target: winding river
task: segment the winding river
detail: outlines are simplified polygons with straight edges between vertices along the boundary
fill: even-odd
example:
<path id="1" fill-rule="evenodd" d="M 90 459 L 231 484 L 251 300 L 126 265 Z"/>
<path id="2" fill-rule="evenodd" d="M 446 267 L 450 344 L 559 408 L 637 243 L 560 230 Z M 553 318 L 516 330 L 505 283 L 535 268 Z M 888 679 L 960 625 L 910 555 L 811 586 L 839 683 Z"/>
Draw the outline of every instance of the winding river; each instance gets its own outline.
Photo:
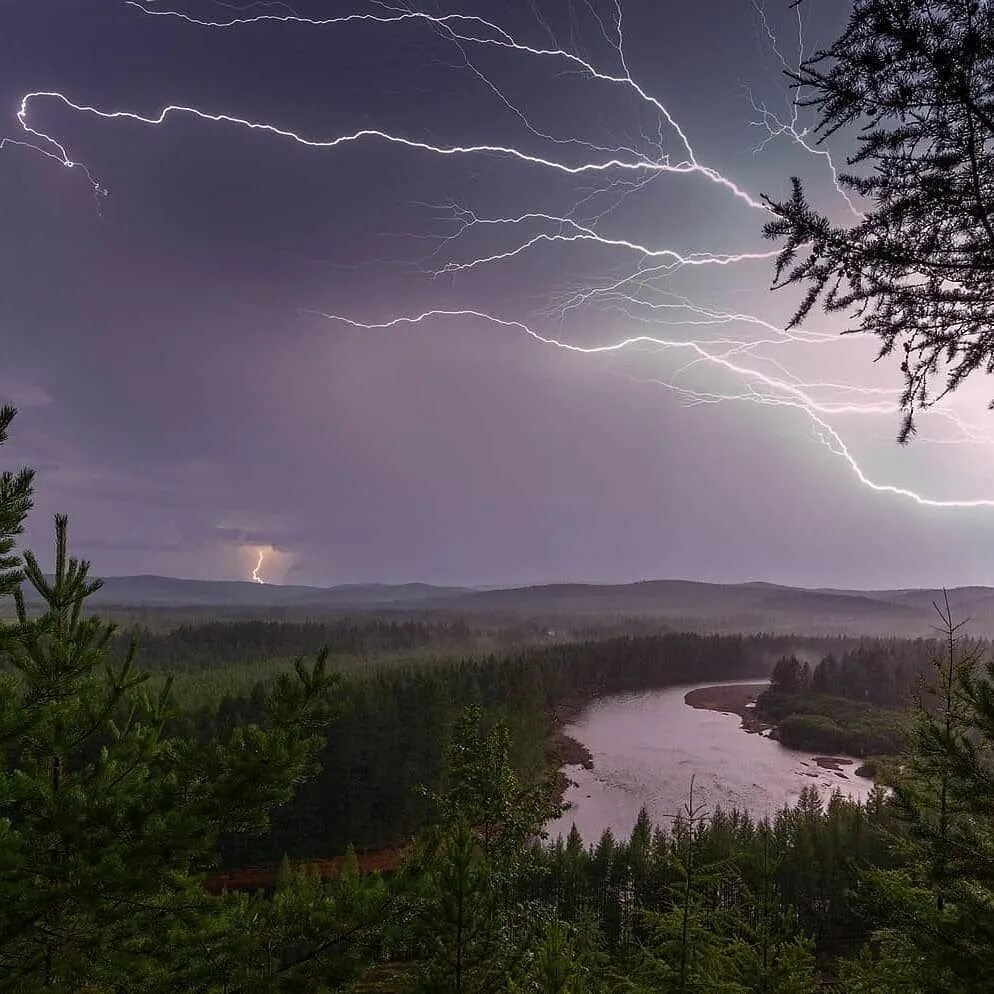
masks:
<path id="1" fill-rule="evenodd" d="M 592 755 L 593 769 L 569 765 L 563 771 L 572 783 L 564 795 L 570 806 L 562 817 L 548 825 L 551 838 L 568 833 L 574 822 L 587 843 L 595 842 L 606 828 L 621 839 L 628 836 L 643 805 L 654 821 L 664 825 L 686 804 L 692 775 L 695 779 L 694 801 L 707 809 L 737 807 L 761 818 L 795 802 L 805 786 L 814 785 L 826 800 L 835 791 L 863 800 L 873 788 L 873 781 L 854 774 L 855 763 L 836 770 L 821 768 L 811 754 L 786 748 L 766 735 L 746 732 L 738 715 L 692 707 L 683 700 L 689 691 L 704 687 L 756 684 L 756 680 L 684 685 L 651 692 L 607 697 L 591 704 L 563 731 L 584 745 Z"/>

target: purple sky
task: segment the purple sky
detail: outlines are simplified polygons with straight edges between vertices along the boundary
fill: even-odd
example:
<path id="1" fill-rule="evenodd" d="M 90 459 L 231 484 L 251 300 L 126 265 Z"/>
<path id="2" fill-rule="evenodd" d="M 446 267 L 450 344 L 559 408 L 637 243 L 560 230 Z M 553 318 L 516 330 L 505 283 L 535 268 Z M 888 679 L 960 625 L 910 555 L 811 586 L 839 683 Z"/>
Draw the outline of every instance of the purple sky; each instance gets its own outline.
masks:
<path id="1" fill-rule="evenodd" d="M 817 202 L 844 220 L 849 209 L 833 186 L 828 160 L 801 147 L 809 116 L 792 123 L 781 64 L 798 61 L 798 23 L 787 2 L 645 0 L 624 4 L 624 65 L 618 50 L 613 2 L 506 2 L 412 8 L 437 17 L 452 9 L 491 20 L 311 25 L 274 20 L 212 28 L 164 12 L 221 22 L 290 12 L 278 2 L 237 9 L 211 0 L 161 0 L 142 9 L 119 0 L 17 0 L 5 13 L 0 49 L 1 136 L 33 143 L 0 148 L 0 396 L 22 408 L 4 465 L 28 459 L 38 468 L 38 502 L 28 541 L 42 547 L 52 511 L 70 512 L 76 549 L 104 575 L 149 572 L 198 577 L 247 577 L 262 550 L 266 579 L 314 583 L 417 580 L 479 584 L 676 577 L 858 586 L 994 583 L 994 507 L 933 507 L 874 484 L 945 502 L 994 499 L 993 424 L 984 382 L 921 424 L 923 438 L 904 449 L 895 446 L 897 370 L 873 362 L 873 347 L 817 316 L 803 341 L 782 335 L 794 297 L 770 294 L 768 259 L 716 265 L 714 255 L 770 251 L 760 236 L 764 216 L 720 178 L 752 197 L 785 192 L 791 173 L 804 176 Z M 29 100 L 27 124 L 60 144 L 20 131 L 16 114 L 23 94 L 51 90 L 77 106 L 154 118 L 169 104 L 266 123 L 316 142 L 371 129 L 436 148 L 426 150 L 371 136 L 330 149 L 177 111 L 158 126 L 73 108 L 52 95 Z M 314 315 L 316 311 L 377 325 L 432 309 L 480 312 L 577 348 L 603 347 L 640 334 L 660 339 L 591 355 L 540 341 L 519 327 L 465 314 L 368 329 Z M 384 14 L 384 7 L 300 1 L 299 15 Z M 824 12 L 801 31 L 806 52 L 841 27 Z M 659 252 L 712 253 L 710 265 L 679 265 Z M 521 155 L 437 150 L 479 145 L 516 149 Z M 64 169 L 61 155 L 82 163 L 107 196 L 97 195 L 82 168 Z M 633 165 L 570 171 L 614 159 Z"/>

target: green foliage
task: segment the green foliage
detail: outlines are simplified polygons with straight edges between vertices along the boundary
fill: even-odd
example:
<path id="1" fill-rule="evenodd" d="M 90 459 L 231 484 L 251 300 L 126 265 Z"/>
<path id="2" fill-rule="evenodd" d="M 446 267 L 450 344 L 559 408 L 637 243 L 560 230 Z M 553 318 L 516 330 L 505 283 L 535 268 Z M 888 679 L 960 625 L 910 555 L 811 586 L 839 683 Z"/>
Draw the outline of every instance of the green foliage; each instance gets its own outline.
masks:
<path id="1" fill-rule="evenodd" d="M 441 825 L 471 825 L 481 854 L 502 872 L 512 871 L 525 843 L 540 833 L 544 823 L 558 815 L 560 809 L 552 800 L 554 786 L 547 778 L 532 785 L 523 785 L 511 761 L 510 729 L 502 720 L 486 729 L 482 709 L 470 706 L 464 711 L 456 725 L 448 752 L 447 791 L 432 797 Z"/>
<path id="2" fill-rule="evenodd" d="M 736 978 L 744 990 L 758 994 L 809 994 L 818 988 L 813 942 L 801 932 L 796 910 L 785 901 L 777 886 L 777 874 L 786 856 L 775 851 L 772 827 L 764 823 L 758 827 L 759 847 L 741 854 L 740 864 L 744 880 L 754 880 L 753 885 L 743 884 L 736 922 L 737 934 L 728 953 Z"/>
<path id="3" fill-rule="evenodd" d="M 553 919 L 540 934 L 534 951 L 523 967 L 524 978 L 516 983 L 512 982 L 509 987 L 510 994 L 592 994 L 603 989 L 605 981 L 605 959 L 599 952 L 600 937 L 595 927 L 588 921 L 573 926 Z"/>
<path id="4" fill-rule="evenodd" d="M 812 943 L 800 931 L 796 914 L 783 900 L 775 880 L 787 853 L 778 853 L 773 828 L 767 823 L 729 822 L 719 813 L 709 818 L 695 804 L 692 780 L 688 802 L 675 822 L 669 838 L 657 832 L 651 842 L 645 827 L 637 825 L 629 845 L 635 852 L 628 857 L 633 874 L 645 874 L 652 859 L 667 861 L 668 884 L 643 901 L 636 933 L 639 941 L 622 974 L 623 985 L 634 990 L 669 992 L 673 994 L 747 994 L 808 994 L 817 988 Z M 746 844 L 742 830 L 750 836 Z"/>
<path id="5" fill-rule="evenodd" d="M 707 870 L 697 875 L 692 894 L 717 928 L 750 944 L 761 939 L 787 943 L 809 935 L 823 954 L 854 953 L 869 936 L 868 923 L 853 909 L 850 894 L 860 883 L 860 870 L 869 866 L 890 866 L 894 863 L 881 836 L 893 825 L 893 812 L 880 791 L 864 806 L 837 795 L 823 806 L 814 787 L 805 789 L 797 806 L 780 811 L 768 821 L 757 822 L 741 812 L 716 810 L 697 823 L 693 840 L 696 866 Z M 608 950 L 623 951 L 645 941 L 645 922 L 674 911 L 686 882 L 685 867 L 689 842 L 685 816 L 666 831 L 646 824 L 636 826 L 629 840 L 617 841 L 607 833 L 588 850 L 576 834 L 535 851 L 535 863 L 523 886 L 527 896 L 554 907 L 560 920 L 568 922 L 597 921 Z"/>
<path id="6" fill-rule="evenodd" d="M 133 921 L 113 935 L 114 954 L 102 965 L 102 990 L 124 993 L 139 988 L 173 994 L 192 991 L 214 994 L 271 994 L 342 989 L 364 974 L 381 949 L 392 906 L 390 890 L 380 877 L 360 878 L 354 866 L 333 879 L 321 879 L 302 870 L 286 870 L 274 893 L 240 893 L 211 897 L 196 883 L 161 907 L 135 909 Z"/>
<path id="7" fill-rule="evenodd" d="M 0 684 L 0 733 L 4 762 L 0 774 L 0 988 L 12 991 L 187 991 L 284 990 L 293 976 L 343 976 L 352 972 L 360 945 L 343 952 L 328 944 L 330 935 L 364 918 L 371 897 L 353 878 L 328 889 L 291 881 L 271 900 L 207 895 L 200 873 L 215 863 L 221 834 L 263 831 L 272 810 L 315 772 L 325 728 L 332 716 L 335 684 L 322 653 L 311 667 L 300 661 L 263 696 L 263 720 L 198 740 L 176 736 L 171 729 L 177 718 L 167 684 L 150 696 L 147 676 L 134 668 L 135 647 L 114 661 L 108 651 L 114 627 L 85 614 L 86 601 L 101 585 L 89 577 L 89 564 L 69 556 L 66 517 L 55 519 L 55 567 L 47 576 L 32 553 L 24 553 L 24 574 L 45 610 L 29 619 L 20 586 L 14 587 L 18 621 L 4 630 Z M 23 518 L 29 476 L 21 474 L 22 487 L 8 481 L 0 490 L 0 517 L 11 540 Z"/>
<path id="8" fill-rule="evenodd" d="M 506 986 L 508 976 L 516 966 L 509 922 L 503 913 L 496 879 L 497 868 L 478 853 L 476 835 L 466 821 L 461 818 L 448 826 L 427 857 L 419 885 L 419 905 L 415 914 L 415 934 L 423 951 L 415 989 L 425 994 L 497 991 Z"/>
<path id="9" fill-rule="evenodd" d="M 807 692 L 784 693 L 771 690 L 761 695 L 757 704 L 757 713 L 776 724 L 778 737 L 787 747 L 825 753 L 842 753 L 854 756 L 897 755 L 905 749 L 908 737 L 907 721 L 904 712 L 832 696 Z"/>
<path id="10" fill-rule="evenodd" d="M 779 740 L 791 748 L 828 752 L 845 751 L 851 746 L 851 738 L 843 728 L 828 716 L 820 714 L 799 714 L 793 713 L 784 718 L 777 726 Z"/>
<path id="11" fill-rule="evenodd" d="M 25 468 L 16 473 L 5 471 L 0 475 L 0 598 L 10 595 L 16 590 L 21 579 L 20 567 L 21 562 L 15 551 L 16 541 L 23 529 L 23 525 L 32 505 L 33 470 Z M 7 441 L 9 428 L 16 414 L 15 408 L 4 406 L 0 408 L 0 446 Z"/>
<path id="12" fill-rule="evenodd" d="M 735 980 L 732 964 L 726 953 L 726 943 L 720 931 L 707 924 L 701 907 L 695 902 L 687 909 L 676 907 L 665 913 L 652 916 L 646 944 L 619 978 L 625 988 L 635 991 L 665 994 L 742 994 L 743 989 Z"/>
<path id="13" fill-rule="evenodd" d="M 989 955 L 994 934 L 994 710 L 994 663 L 981 667 L 973 649 L 962 644 L 947 601 L 939 610 L 945 637 L 945 653 L 934 660 L 934 679 L 918 703 L 912 743 L 894 792 L 901 823 L 888 837 L 897 866 L 865 869 L 860 896 L 866 914 L 875 924 L 876 956 L 865 955 L 852 963 L 847 973 L 850 990 L 970 993 L 994 986 L 994 966 Z"/>
<path id="14" fill-rule="evenodd" d="M 522 786 L 511 763 L 508 729 L 502 722 L 486 729 L 480 708 L 467 708 L 458 721 L 449 747 L 446 791 L 431 797 L 438 816 L 415 858 L 419 874 L 413 911 L 414 931 L 424 952 L 416 983 L 417 991 L 462 994 L 502 990 L 522 971 L 527 947 L 521 940 L 532 932 L 532 910 L 513 899 L 515 885 L 531 854 L 530 841 L 541 833 L 543 824 L 557 813 L 550 782 Z"/>

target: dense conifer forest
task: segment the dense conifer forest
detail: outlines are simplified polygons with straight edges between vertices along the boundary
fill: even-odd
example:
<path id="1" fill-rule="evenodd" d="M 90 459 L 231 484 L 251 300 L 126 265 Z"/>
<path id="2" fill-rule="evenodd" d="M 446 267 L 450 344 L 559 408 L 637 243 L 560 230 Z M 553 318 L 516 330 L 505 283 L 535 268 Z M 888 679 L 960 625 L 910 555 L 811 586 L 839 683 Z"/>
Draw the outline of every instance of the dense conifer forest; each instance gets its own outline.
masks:
<path id="1" fill-rule="evenodd" d="M 673 634 L 532 646 L 487 655 L 426 657 L 391 664 L 346 666 L 339 685 L 340 714 L 327 733 L 327 743 L 316 779 L 302 787 L 292 803 L 274 815 L 272 832 L 266 840 L 252 840 L 249 850 L 235 843 L 225 858 L 234 863 L 335 855 L 351 843 L 362 850 L 401 843 L 428 818 L 430 807 L 419 786 L 437 787 L 442 776 L 446 743 L 465 706 L 478 705 L 491 719 L 499 717 L 511 731 L 511 760 L 517 772 L 527 779 L 543 773 L 555 758 L 553 734 L 558 718 L 597 695 L 653 689 L 697 680 L 765 677 L 778 653 L 801 642 L 818 648 L 824 641 L 755 636 L 706 636 Z M 200 738 L 222 727 L 260 720 L 265 704 L 267 682 L 251 690 L 214 696 L 188 715 L 189 733 Z M 287 668 L 286 661 L 269 661 L 274 673 Z M 205 685 L 215 693 L 209 666 Z"/>
<path id="2" fill-rule="evenodd" d="M 28 471 L 0 476 L 0 594 L 13 600 L 15 620 L 0 629 L 0 728 L 5 758 L 0 787 L 0 989 L 18 992 L 237 991 L 593 992 L 600 991 L 749 992 L 804 994 L 840 984 L 852 992 L 985 991 L 994 980 L 991 963 L 994 847 L 994 669 L 987 646 L 964 640 L 947 604 L 944 642 L 887 642 L 669 633 L 531 644 L 481 653 L 477 633 L 455 624 L 387 621 L 182 626 L 150 637 L 147 670 L 140 645 L 88 610 L 99 584 L 70 552 L 68 519 L 56 518 L 54 570 L 15 545 L 33 497 Z M 643 811 L 629 837 L 546 839 L 542 827 L 558 813 L 555 732 L 563 716 L 600 694 L 772 674 L 767 709 L 781 705 L 780 733 L 808 717 L 804 702 L 842 702 L 832 719 L 845 735 L 864 734 L 859 707 L 895 715 L 905 700 L 899 776 L 863 804 L 804 791 L 798 804 L 759 821 L 739 811 L 706 810 L 696 801 L 692 777 L 682 813 L 658 826 Z M 283 861 L 277 874 L 246 889 L 211 886 L 217 869 Z M 354 848 L 396 847 L 379 871 Z M 28 586 L 45 608 L 29 612 L 22 591 Z M 15 412 L 0 411 L 0 441 Z"/>

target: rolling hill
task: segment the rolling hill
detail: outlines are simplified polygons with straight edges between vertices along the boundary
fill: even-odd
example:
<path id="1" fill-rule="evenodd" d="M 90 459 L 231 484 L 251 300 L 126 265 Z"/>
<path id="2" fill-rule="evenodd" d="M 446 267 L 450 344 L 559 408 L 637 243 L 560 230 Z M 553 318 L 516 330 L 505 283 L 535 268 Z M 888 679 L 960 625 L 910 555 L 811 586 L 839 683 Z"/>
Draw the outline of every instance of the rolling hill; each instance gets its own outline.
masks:
<path id="1" fill-rule="evenodd" d="M 439 586 L 422 583 L 392 584 L 357 584 L 323 587 L 263 584 L 241 581 L 210 581 L 143 575 L 108 578 L 91 603 L 103 609 L 167 611 L 218 616 L 234 613 L 258 616 L 289 613 L 311 615 L 376 611 L 406 612 L 411 611 L 514 619 L 529 618 L 553 625 L 564 622 L 644 619 L 676 628 L 710 631 L 764 631 L 809 634 L 931 635 L 934 613 L 931 603 L 943 593 L 937 590 L 854 590 L 797 588 L 762 582 L 723 584 L 678 580 L 654 580 L 623 584 L 566 583 L 492 589 Z M 975 635 L 994 636 L 994 588 L 971 586 L 948 591 L 955 615 L 969 619 L 968 631 Z"/>

